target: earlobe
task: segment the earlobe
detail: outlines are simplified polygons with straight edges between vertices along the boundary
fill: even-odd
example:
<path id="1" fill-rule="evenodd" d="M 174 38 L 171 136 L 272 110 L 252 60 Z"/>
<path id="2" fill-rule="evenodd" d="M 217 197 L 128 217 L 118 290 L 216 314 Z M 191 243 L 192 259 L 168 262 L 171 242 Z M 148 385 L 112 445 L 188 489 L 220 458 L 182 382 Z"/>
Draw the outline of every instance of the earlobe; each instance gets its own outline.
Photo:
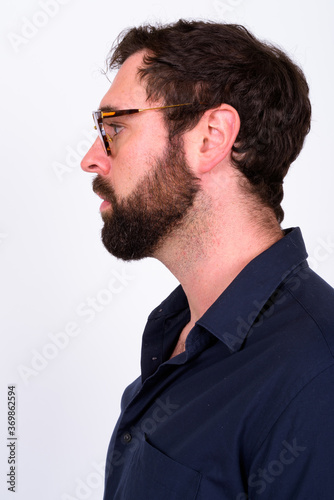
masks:
<path id="1" fill-rule="evenodd" d="M 204 114 L 202 118 L 203 131 L 202 142 L 200 151 L 201 157 L 201 169 L 202 173 L 209 171 L 215 166 L 222 161 L 229 155 L 238 135 L 240 128 L 240 120 L 238 112 L 231 106 L 223 103 L 220 107 L 210 110 Z"/>

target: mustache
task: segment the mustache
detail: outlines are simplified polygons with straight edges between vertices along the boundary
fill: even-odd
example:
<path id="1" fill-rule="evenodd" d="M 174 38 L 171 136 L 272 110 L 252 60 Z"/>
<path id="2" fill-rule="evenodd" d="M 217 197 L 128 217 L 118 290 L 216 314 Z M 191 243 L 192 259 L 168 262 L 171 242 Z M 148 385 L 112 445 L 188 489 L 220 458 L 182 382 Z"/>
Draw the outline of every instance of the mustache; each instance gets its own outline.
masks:
<path id="1" fill-rule="evenodd" d="M 113 188 L 108 184 L 107 180 L 98 175 L 93 180 L 92 184 L 92 188 L 95 193 L 100 196 L 105 200 L 111 203 L 115 200 L 115 194 Z"/>

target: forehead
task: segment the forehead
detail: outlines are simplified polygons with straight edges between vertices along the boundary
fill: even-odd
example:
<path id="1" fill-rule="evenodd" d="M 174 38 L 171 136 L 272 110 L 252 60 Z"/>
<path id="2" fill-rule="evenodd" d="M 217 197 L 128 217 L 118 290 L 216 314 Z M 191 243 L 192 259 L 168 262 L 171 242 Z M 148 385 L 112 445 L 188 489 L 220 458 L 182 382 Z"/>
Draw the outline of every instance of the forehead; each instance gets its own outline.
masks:
<path id="1" fill-rule="evenodd" d="M 100 109 L 109 106 L 120 109 L 138 108 L 146 106 L 147 100 L 146 90 L 138 75 L 138 68 L 142 66 L 143 61 L 144 51 L 141 51 L 130 56 L 123 64 L 118 71 L 108 91 L 103 98 L 100 105 Z"/>

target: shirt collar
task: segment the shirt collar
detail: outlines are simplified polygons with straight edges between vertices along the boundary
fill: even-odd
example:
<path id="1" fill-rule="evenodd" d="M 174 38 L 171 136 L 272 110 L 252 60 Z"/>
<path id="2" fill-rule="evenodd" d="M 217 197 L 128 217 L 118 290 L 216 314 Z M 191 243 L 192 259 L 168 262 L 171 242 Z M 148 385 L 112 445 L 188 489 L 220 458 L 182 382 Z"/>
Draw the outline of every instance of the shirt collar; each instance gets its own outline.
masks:
<path id="1" fill-rule="evenodd" d="M 298 227 L 285 230 L 285 236 L 255 258 L 243 269 L 226 289 L 197 322 L 196 324 L 204 328 L 227 345 L 230 351 L 235 351 L 240 348 L 258 314 L 279 286 L 297 266 L 306 260 L 307 254 L 302 235 Z M 151 313 L 149 320 L 172 316 L 188 307 L 187 298 L 181 286 L 178 286 L 164 302 Z"/>
<path id="2" fill-rule="evenodd" d="M 250 329 L 261 310 L 283 281 L 308 257 L 301 232 L 299 228 L 285 229 L 285 236 L 255 258 L 242 270 L 228 287 L 212 305 L 197 323 L 208 330 L 220 340 L 224 342 L 232 352 L 240 348 Z"/>

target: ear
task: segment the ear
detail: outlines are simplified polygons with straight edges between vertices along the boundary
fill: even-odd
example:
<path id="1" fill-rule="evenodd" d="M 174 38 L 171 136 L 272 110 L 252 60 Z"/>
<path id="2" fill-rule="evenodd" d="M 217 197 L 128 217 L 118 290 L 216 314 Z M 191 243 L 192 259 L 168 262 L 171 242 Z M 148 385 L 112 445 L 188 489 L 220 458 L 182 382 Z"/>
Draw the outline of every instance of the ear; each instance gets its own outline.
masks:
<path id="1" fill-rule="evenodd" d="M 196 169 L 198 174 L 203 174 L 208 172 L 230 155 L 231 149 L 235 142 L 240 129 L 240 120 L 238 112 L 231 106 L 227 104 L 223 104 L 218 107 L 207 111 L 203 116 L 197 126 L 196 141 L 197 150 Z"/>

